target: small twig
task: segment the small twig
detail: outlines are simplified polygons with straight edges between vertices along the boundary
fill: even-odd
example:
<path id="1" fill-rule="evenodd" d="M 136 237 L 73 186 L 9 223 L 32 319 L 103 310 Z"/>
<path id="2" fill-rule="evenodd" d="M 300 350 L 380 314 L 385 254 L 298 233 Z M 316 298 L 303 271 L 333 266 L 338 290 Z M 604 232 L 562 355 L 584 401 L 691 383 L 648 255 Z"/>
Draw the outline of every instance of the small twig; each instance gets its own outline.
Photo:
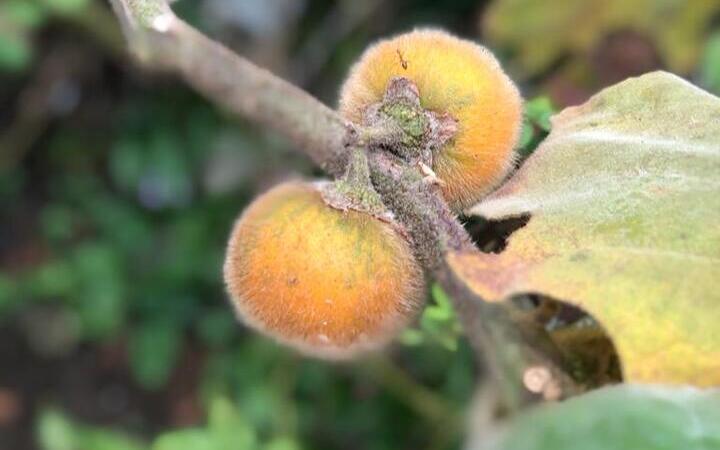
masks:
<path id="1" fill-rule="evenodd" d="M 417 256 L 429 275 L 437 280 L 452 299 L 469 340 L 478 353 L 486 357 L 495 380 L 499 383 L 505 408 L 512 411 L 537 398 L 522 383 L 527 370 L 541 368 L 549 373 L 553 383 L 560 387 L 562 396 L 572 394 L 576 388 L 559 363 L 559 356 L 543 329 L 516 323 L 505 306 L 485 302 L 474 295 L 454 274 L 445 261 L 448 250 L 477 251 L 469 237 L 440 195 L 437 184 L 427 183 L 418 167 L 383 149 L 407 145 L 407 139 L 401 145 L 396 124 L 376 123 L 372 129 L 351 127 L 337 114 L 303 91 L 261 69 L 204 36 L 174 16 L 163 0 L 112 0 L 131 46 L 147 66 L 168 69 L 180 73 L 188 83 L 223 107 L 277 130 L 288 137 L 320 166 L 335 177 L 343 174 L 350 148 L 361 146 L 368 148 L 370 175 L 373 186 L 409 234 Z M 405 83 L 408 89 L 414 89 L 413 83 Z"/>

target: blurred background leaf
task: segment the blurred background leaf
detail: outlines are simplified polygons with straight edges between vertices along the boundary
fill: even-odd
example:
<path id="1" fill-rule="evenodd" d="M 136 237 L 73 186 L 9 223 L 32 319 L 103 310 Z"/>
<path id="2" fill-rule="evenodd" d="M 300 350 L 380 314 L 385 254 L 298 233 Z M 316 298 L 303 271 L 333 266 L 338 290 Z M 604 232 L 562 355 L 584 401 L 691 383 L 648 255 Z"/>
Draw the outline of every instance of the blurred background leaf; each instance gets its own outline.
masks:
<path id="1" fill-rule="evenodd" d="M 720 4 L 713 0 L 640 0 L 629 2 L 622 0 L 609 0 L 600 2 L 595 0 L 562 0 L 549 7 L 547 2 L 540 0 L 497 0 L 484 18 L 488 37 L 500 45 L 512 47 L 517 53 L 516 61 L 530 76 L 545 69 L 565 54 L 582 54 L 592 51 L 604 37 L 614 32 L 626 29 L 637 31 L 651 39 L 663 59 L 671 70 L 686 74 L 694 68 L 701 52 L 706 34 L 712 22 L 713 15 L 720 11 Z"/>
<path id="2" fill-rule="evenodd" d="M 105 429 L 80 425 L 74 422 L 60 412 L 52 409 L 46 409 L 38 415 L 37 432 L 39 444 L 42 450 L 145 450 L 149 448 L 140 441 L 126 435 Z"/>
<path id="3" fill-rule="evenodd" d="M 678 388 L 624 385 L 597 390 L 561 403 L 543 406 L 522 415 L 511 424 L 496 450 L 600 450 L 620 448 L 627 450 L 704 450 L 720 447 L 720 392 L 716 390 L 697 390 L 690 388 Z M 486 437 L 477 436 L 477 444 L 470 450 L 488 449 L 481 443 Z"/>

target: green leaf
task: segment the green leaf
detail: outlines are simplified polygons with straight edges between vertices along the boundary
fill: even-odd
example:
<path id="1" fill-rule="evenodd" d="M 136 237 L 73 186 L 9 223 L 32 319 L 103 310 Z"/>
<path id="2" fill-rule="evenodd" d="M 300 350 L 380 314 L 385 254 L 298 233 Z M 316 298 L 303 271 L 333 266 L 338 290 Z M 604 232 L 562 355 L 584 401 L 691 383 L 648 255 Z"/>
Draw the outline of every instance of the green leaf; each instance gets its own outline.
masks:
<path id="1" fill-rule="evenodd" d="M 399 341 L 404 345 L 409 346 L 418 346 L 422 344 L 425 340 L 424 335 L 422 331 L 414 328 L 408 328 L 403 331 L 399 337 Z"/>
<path id="2" fill-rule="evenodd" d="M 88 426 L 77 424 L 60 412 L 52 409 L 48 409 L 41 412 L 36 427 L 36 433 L 39 445 L 44 450 L 143 450 L 147 447 L 139 441 L 122 433 L 107 429 Z"/>
<path id="3" fill-rule="evenodd" d="M 43 0 L 44 3 L 49 9 L 58 14 L 64 15 L 77 14 L 81 13 L 89 4 L 90 0 Z"/>
<path id="4" fill-rule="evenodd" d="M 237 326 L 237 322 L 234 315 L 225 308 L 218 308 L 204 313 L 195 323 L 198 335 L 207 345 L 214 346 L 219 346 L 227 343 L 234 337 Z"/>
<path id="5" fill-rule="evenodd" d="M 430 305 L 427 307 L 428 311 L 428 316 L 437 321 L 447 321 L 455 316 L 449 298 L 447 295 L 438 284 L 434 284 L 431 288 L 431 293 L 436 305 Z"/>
<path id="6" fill-rule="evenodd" d="M 555 110 L 551 101 L 548 97 L 538 97 L 528 101 L 525 105 L 525 116 L 531 123 L 535 124 L 543 130 L 549 132 L 551 128 L 551 124 L 550 117 L 554 114 Z"/>
<path id="7" fill-rule="evenodd" d="M 123 434 L 110 430 L 104 429 L 83 427 L 81 434 L 81 444 L 80 449 L 85 450 L 145 450 L 147 447 L 138 441 Z"/>
<path id="8" fill-rule="evenodd" d="M 227 398 L 217 397 L 212 402 L 210 406 L 209 423 L 207 428 L 202 429 L 198 428 L 182 430 L 166 433 L 158 438 L 151 449 L 155 450 L 219 450 L 234 449 L 253 450 L 257 445 L 255 433 L 239 415 L 233 404 Z"/>
<path id="9" fill-rule="evenodd" d="M 59 241 L 66 240 L 72 237 L 73 229 L 73 215 L 72 210 L 65 205 L 61 204 L 51 204 L 43 208 L 41 215 L 41 223 L 44 235 L 49 239 Z"/>
<path id="10" fill-rule="evenodd" d="M 60 260 L 47 262 L 27 275 L 22 284 L 22 289 L 28 296 L 45 298 L 50 297 L 61 297 L 69 295 L 73 290 L 77 283 L 73 266 L 68 261 Z"/>
<path id="11" fill-rule="evenodd" d="M 518 152 L 521 157 L 525 158 L 530 155 L 547 135 L 550 130 L 551 126 L 550 118 L 555 111 L 551 101 L 548 97 L 537 97 L 525 103 L 524 110 L 524 121 L 518 145 Z"/>
<path id="12" fill-rule="evenodd" d="M 532 124 L 525 120 L 522 127 L 520 137 L 518 143 L 518 148 L 523 149 L 527 148 L 531 143 L 534 137 L 534 128 Z"/>
<path id="13" fill-rule="evenodd" d="M 163 320 L 146 322 L 134 330 L 129 340 L 129 350 L 130 366 L 137 381 L 147 389 L 157 389 L 163 386 L 167 380 L 178 358 L 181 346 L 182 334 L 177 324 Z"/>
<path id="14" fill-rule="evenodd" d="M 702 85 L 719 95 L 720 91 L 720 32 L 714 34 L 708 39 L 701 66 L 700 78 Z"/>
<path id="15" fill-rule="evenodd" d="M 103 195 L 94 195 L 84 199 L 84 211 L 99 229 L 112 247 L 118 249 L 118 253 L 137 258 L 139 254 L 146 254 L 151 251 L 153 243 L 153 227 L 150 220 L 131 204 L 124 201 L 120 198 Z"/>
<path id="16" fill-rule="evenodd" d="M 43 24 L 46 17 L 44 9 L 41 5 L 33 1 L 23 0 L 5 0 L 5 3 L 0 8 L 0 17 L 4 17 L 8 19 L 10 23 L 14 24 L 21 28 L 35 28 Z"/>
<path id="17" fill-rule="evenodd" d="M 511 236 L 503 254 L 452 254 L 449 259 L 455 270 L 479 295 L 488 300 L 500 300 L 519 293 L 534 292 L 576 304 L 594 316 L 610 334 L 620 357 L 626 381 L 694 384 L 705 386 L 720 384 L 720 291 L 717 287 L 720 270 L 720 100 L 673 75 L 659 72 L 628 80 L 599 93 L 582 106 L 567 109 L 553 119 L 552 133 L 506 184 L 472 209 L 472 213 L 495 219 L 531 214 L 530 222 Z"/>
<path id="18" fill-rule="evenodd" d="M 634 385 L 622 385 L 614 387 L 601 389 L 563 402 L 539 407 L 520 416 L 511 424 L 496 450 L 681 450 L 708 450 L 720 448 L 720 391 Z M 479 442 L 486 436 L 478 436 Z"/>
<path id="19" fill-rule="evenodd" d="M 212 436 L 208 434 L 205 430 L 199 429 L 185 429 L 187 430 L 176 431 L 163 434 L 156 440 L 152 447 L 152 450 L 220 450 L 213 441 Z"/>
<path id="20" fill-rule="evenodd" d="M 18 282 L 14 279 L 4 274 L 0 274 L 0 314 L 7 308 L 13 305 L 17 300 L 19 288 Z"/>
<path id="21" fill-rule="evenodd" d="M 218 431 L 229 429 L 235 429 L 236 427 L 245 428 L 243 422 L 231 401 L 223 397 L 216 397 L 211 402 L 209 410 L 209 417 L 208 421 L 211 429 Z"/>
<path id="22" fill-rule="evenodd" d="M 431 291 L 433 302 L 426 306 L 420 319 L 420 329 L 411 329 L 405 330 L 401 336 L 401 340 L 405 345 L 414 346 L 427 342 L 439 344 L 446 349 L 450 351 L 456 351 L 459 338 L 461 334 L 461 329 L 449 298 L 438 284 L 433 284 Z"/>
<path id="23" fill-rule="evenodd" d="M 149 136 L 126 136 L 116 144 L 112 150 L 110 160 L 110 172 L 115 183 L 124 190 L 136 194 L 142 204 L 152 209 L 183 206 L 189 203 L 192 193 L 191 167 L 186 154 L 185 143 L 171 130 L 156 127 Z"/>
<path id="24" fill-rule="evenodd" d="M 23 34 L 17 33 L 13 33 L 9 30 L 0 30 L 0 72 L 4 71 L 13 72 L 21 72 L 28 68 L 33 59 L 33 49 L 27 37 Z"/>
<path id="25" fill-rule="evenodd" d="M 120 141 L 119 139 L 110 152 L 109 169 L 114 182 L 121 188 L 131 192 L 136 189 L 143 174 L 146 168 L 145 154 L 146 144 L 133 136 L 124 136 Z"/>
<path id="26" fill-rule="evenodd" d="M 223 397 L 215 397 L 211 403 L 209 417 L 209 430 L 213 437 L 218 449 L 227 448 L 245 448 L 249 449 L 255 447 L 256 443 L 256 438 L 253 429 L 242 418 L 231 401 Z"/>
<path id="27" fill-rule="evenodd" d="M 76 298 L 79 313 L 83 326 L 84 333 L 91 337 L 100 338 L 108 336 L 117 331 L 124 322 L 125 312 L 124 294 L 125 296 L 124 282 L 119 261 L 112 247 L 101 243 L 86 243 L 75 249 L 73 257 L 75 272 L 79 285 L 79 291 Z"/>
<path id="28" fill-rule="evenodd" d="M 262 450 L 300 450 L 301 447 L 298 441 L 294 439 L 285 437 L 279 437 L 281 438 L 276 438 L 271 441 L 264 446 Z"/>
<path id="29" fill-rule="evenodd" d="M 36 431 L 37 437 L 40 447 L 44 450 L 78 450 L 77 439 L 77 435 L 73 426 L 67 418 L 59 412 L 52 410 L 47 410 L 41 414 L 37 424 Z"/>

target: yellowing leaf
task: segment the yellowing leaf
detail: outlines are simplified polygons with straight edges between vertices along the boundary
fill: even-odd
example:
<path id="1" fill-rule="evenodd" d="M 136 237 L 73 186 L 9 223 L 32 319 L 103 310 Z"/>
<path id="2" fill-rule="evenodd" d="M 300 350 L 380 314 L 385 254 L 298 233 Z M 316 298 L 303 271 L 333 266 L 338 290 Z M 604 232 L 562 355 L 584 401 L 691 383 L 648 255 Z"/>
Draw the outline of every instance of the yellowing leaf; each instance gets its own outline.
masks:
<path id="1" fill-rule="evenodd" d="M 651 39 L 670 68 L 687 74 L 693 68 L 699 57 L 704 38 L 714 13 L 720 12 L 720 2 L 712 0 L 563 0 L 552 2 L 544 0 L 496 0 L 485 15 L 485 28 L 489 38 L 498 44 L 516 49 L 518 62 L 529 72 L 535 73 L 544 69 L 564 53 L 583 54 L 593 49 L 603 37 L 613 32 L 628 29 L 642 33 Z"/>
<path id="2" fill-rule="evenodd" d="M 530 222 L 511 237 L 507 249 L 501 254 L 451 254 L 448 260 L 456 271 L 481 297 L 497 301 L 519 292 L 538 292 L 579 305 L 601 322 L 613 340 L 621 360 L 626 381 L 688 383 L 701 386 L 720 385 L 720 100 L 671 74 L 658 72 L 625 81 L 605 90 L 581 106 L 567 109 L 553 118 L 552 133 L 507 184 L 471 210 L 476 214 L 495 219 L 531 213 Z"/>

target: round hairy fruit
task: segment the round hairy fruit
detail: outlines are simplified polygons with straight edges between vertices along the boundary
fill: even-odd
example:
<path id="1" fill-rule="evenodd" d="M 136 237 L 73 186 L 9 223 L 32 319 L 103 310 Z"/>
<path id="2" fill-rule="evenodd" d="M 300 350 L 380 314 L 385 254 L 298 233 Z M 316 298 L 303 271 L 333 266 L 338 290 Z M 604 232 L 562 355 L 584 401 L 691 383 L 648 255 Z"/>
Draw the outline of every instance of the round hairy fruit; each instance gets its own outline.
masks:
<path id="1" fill-rule="evenodd" d="M 381 101 L 390 80 L 396 77 L 404 77 L 414 82 L 419 90 L 421 107 L 439 114 L 449 114 L 457 123 L 457 133 L 434 157 L 432 168 L 443 183 L 443 193 L 448 203 L 456 209 L 470 206 L 501 181 L 513 165 L 515 149 L 522 123 L 522 99 L 515 85 L 503 71 L 498 62 L 488 50 L 472 42 L 460 39 L 438 30 L 418 30 L 377 43 L 368 49 L 352 69 L 341 91 L 339 109 L 345 119 L 362 124 L 366 108 Z"/>
<path id="2" fill-rule="evenodd" d="M 404 238 L 393 226 L 370 215 L 351 210 L 343 211 L 327 206 L 322 197 L 319 184 L 291 182 L 277 186 L 255 200 L 236 222 L 230 238 L 224 268 L 225 280 L 237 313 L 249 325 L 306 353 L 329 358 L 345 358 L 362 351 L 378 348 L 387 342 L 412 319 L 424 294 L 422 272 Z"/>

